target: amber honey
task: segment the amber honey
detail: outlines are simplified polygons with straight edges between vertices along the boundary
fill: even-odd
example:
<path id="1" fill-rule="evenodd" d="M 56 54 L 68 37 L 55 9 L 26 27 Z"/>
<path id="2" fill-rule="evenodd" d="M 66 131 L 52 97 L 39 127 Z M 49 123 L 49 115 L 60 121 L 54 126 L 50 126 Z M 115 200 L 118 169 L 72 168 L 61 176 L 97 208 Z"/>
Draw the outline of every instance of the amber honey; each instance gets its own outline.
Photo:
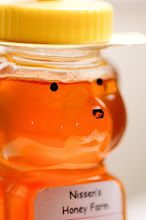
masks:
<path id="1" fill-rule="evenodd" d="M 108 153 L 115 145 L 119 140 L 123 132 L 125 125 L 125 109 L 117 87 L 116 77 L 106 80 L 101 78 L 90 82 L 62 83 L 57 81 L 49 82 L 30 81 L 18 80 L 8 80 L 10 79 L 1 80 L 0 87 L 0 131 L 1 155 L 0 159 L 1 171 L 1 193 L 5 203 L 6 202 L 8 209 L 12 206 L 8 204 L 12 202 L 14 211 L 18 205 L 22 210 L 19 214 L 19 219 L 32 219 L 33 217 L 27 218 L 25 213 L 24 204 L 25 200 L 31 202 L 36 192 L 43 187 L 48 187 L 72 184 L 76 183 L 93 182 L 92 177 L 95 176 L 101 180 L 108 179 L 113 179 L 106 171 L 103 165 L 103 161 Z M 13 195 L 12 187 L 18 193 L 23 193 L 23 203 Z M 19 213 L 14 212 L 11 217 L 5 219 L 14 220 Z M 33 211 L 33 204 L 31 208 Z M 32 198 L 29 197 L 33 194 Z"/>

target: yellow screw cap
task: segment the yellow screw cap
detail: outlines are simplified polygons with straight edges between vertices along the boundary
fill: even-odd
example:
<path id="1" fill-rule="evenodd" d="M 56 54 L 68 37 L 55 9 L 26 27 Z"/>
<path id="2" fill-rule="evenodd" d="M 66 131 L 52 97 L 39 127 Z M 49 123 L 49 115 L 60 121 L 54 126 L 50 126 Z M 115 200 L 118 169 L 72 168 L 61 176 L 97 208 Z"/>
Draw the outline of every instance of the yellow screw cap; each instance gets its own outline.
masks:
<path id="1" fill-rule="evenodd" d="M 27 43 L 63 44 L 97 44 L 109 42 L 111 38 L 112 33 L 113 13 L 113 9 L 111 5 L 103 1 L 97 0 L 74 0 L 67 1 L 55 0 L 45 1 L 42 0 L 38 1 L 31 1 L 9 4 L 4 4 L 0 5 L 0 39 L 6 41 Z"/>

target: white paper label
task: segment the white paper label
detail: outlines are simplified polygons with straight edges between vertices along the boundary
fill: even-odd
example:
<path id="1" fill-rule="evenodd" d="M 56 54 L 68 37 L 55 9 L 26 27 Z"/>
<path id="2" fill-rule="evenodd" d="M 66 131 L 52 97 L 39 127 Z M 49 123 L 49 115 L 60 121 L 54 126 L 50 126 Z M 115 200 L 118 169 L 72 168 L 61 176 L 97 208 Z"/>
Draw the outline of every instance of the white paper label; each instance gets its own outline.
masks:
<path id="1" fill-rule="evenodd" d="M 87 184 L 77 185 L 67 187 L 51 188 L 43 190 L 39 192 L 36 198 L 35 205 L 35 220 L 79 220 L 83 219 L 104 220 L 123 220 L 123 213 L 122 194 L 119 185 L 114 181 L 105 181 L 103 182 L 99 182 Z"/>

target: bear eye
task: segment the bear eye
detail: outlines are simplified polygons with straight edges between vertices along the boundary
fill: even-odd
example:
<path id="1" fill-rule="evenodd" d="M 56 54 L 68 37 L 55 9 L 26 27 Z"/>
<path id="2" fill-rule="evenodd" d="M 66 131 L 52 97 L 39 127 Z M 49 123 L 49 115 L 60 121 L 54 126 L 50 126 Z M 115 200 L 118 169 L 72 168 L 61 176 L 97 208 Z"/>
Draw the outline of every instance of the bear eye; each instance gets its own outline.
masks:
<path id="1" fill-rule="evenodd" d="M 96 80 L 97 84 L 101 86 L 103 84 L 103 80 L 100 78 Z"/>
<path id="2" fill-rule="evenodd" d="M 58 89 L 58 84 L 56 82 L 52 82 L 54 83 L 51 83 L 50 88 L 51 91 L 56 92 Z"/>

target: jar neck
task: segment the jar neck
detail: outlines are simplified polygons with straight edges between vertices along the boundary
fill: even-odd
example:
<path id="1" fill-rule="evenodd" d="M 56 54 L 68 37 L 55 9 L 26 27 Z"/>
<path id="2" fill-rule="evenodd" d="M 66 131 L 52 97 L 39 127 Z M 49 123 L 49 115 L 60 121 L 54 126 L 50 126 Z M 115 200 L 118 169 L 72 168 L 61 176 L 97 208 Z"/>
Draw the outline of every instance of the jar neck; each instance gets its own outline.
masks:
<path id="1" fill-rule="evenodd" d="M 94 77 L 96 80 L 97 76 L 96 75 L 104 74 L 105 75 L 109 74 L 109 64 L 102 58 L 101 53 L 99 48 L 95 47 L 88 48 L 84 47 L 80 48 L 39 48 L 35 49 L 29 48 L 24 48 L 6 47 L 3 56 L 11 68 L 15 69 L 15 74 L 17 70 L 17 76 L 21 72 L 23 66 L 23 71 L 27 77 L 30 70 L 32 78 L 32 72 L 37 72 L 37 76 L 38 75 L 42 74 L 42 78 L 46 72 L 45 80 L 51 80 L 51 79 L 55 80 L 74 81 L 84 81 L 82 80 L 92 81 Z M 56 72 L 58 75 L 53 76 Z M 68 73 L 69 77 L 66 77 Z M 41 73 L 43 70 L 43 74 Z M 58 77 L 61 76 L 61 78 Z"/>
<path id="2" fill-rule="evenodd" d="M 5 51 L 8 56 L 11 56 L 12 60 L 19 62 L 20 59 L 21 63 L 23 59 L 25 61 L 23 62 L 28 62 L 28 63 L 32 61 L 35 62 L 35 60 L 38 64 L 38 62 L 47 63 L 47 62 L 52 64 L 61 63 L 66 63 L 73 62 L 74 64 L 78 63 L 78 65 L 80 64 L 86 66 L 86 64 L 94 63 L 96 60 L 96 63 L 101 61 L 101 54 L 99 49 L 95 47 L 95 48 L 92 47 L 90 48 L 83 47 L 81 48 L 39 48 L 35 49 L 29 48 L 7 47 Z"/>

